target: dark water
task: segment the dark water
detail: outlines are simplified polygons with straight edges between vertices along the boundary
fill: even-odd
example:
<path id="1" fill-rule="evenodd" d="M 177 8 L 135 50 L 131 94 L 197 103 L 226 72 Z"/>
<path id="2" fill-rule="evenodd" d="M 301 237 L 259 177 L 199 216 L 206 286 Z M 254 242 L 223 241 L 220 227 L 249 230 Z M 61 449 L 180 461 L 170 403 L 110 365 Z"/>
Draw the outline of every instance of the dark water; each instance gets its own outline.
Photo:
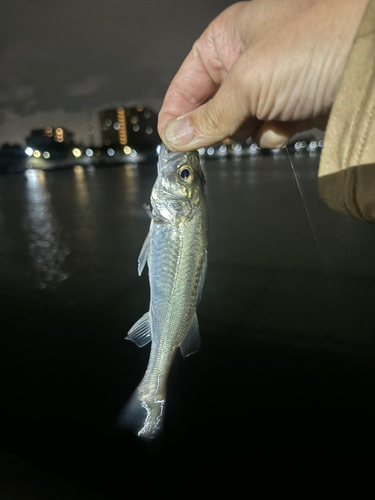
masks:
<path id="1" fill-rule="evenodd" d="M 320 255 L 286 156 L 221 160 L 205 162 L 210 213 L 209 264 L 207 279 L 198 314 L 202 339 L 201 351 L 187 360 L 177 359 L 171 374 L 165 433 L 160 441 L 150 448 L 115 427 L 116 417 L 143 375 L 149 352 L 123 340 L 127 330 L 148 308 L 149 293 L 147 273 L 138 278 L 136 261 L 150 222 L 141 205 L 148 201 L 156 172 L 155 165 L 39 171 L 0 176 L 0 289 L 1 311 L 0 357 L 1 445 L 0 498 L 127 498 L 135 485 L 143 494 L 169 490 L 172 479 L 177 481 L 176 491 L 195 490 L 202 480 L 211 487 L 228 483 L 233 494 L 277 458 L 278 471 L 285 465 L 285 459 L 324 460 L 355 449 L 358 457 L 372 444 L 374 381 L 375 227 L 331 212 L 317 196 L 316 179 L 319 156 L 297 155 L 293 160 L 321 251 Z"/>

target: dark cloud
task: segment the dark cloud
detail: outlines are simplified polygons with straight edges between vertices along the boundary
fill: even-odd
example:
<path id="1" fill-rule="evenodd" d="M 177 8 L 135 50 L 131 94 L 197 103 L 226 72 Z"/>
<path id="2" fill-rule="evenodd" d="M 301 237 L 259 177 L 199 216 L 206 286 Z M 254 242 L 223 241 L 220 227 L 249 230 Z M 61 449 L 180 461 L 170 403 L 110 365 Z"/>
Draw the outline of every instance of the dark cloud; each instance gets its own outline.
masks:
<path id="1" fill-rule="evenodd" d="M 214 17 L 233 2 L 218 0 L 57 0 L 2 0 L 2 14 L 0 22 L 0 65 L 2 77 L 0 83 L 0 118 L 11 112 L 13 116 L 28 117 L 36 113 L 58 110 L 75 113 L 114 103 L 143 100 L 149 98 L 155 102 L 161 102 L 168 85 L 195 40 Z"/>

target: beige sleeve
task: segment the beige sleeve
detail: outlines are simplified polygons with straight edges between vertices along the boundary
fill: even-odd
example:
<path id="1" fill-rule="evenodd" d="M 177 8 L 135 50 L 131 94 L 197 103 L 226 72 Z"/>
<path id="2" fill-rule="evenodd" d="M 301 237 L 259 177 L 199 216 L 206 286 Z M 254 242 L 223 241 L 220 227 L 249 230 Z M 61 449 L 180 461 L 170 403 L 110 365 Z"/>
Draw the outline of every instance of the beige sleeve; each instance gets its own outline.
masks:
<path id="1" fill-rule="evenodd" d="M 340 88 L 331 112 L 327 128 L 319 167 L 318 180 L 319 192 L 324 201 L 334 210 L 347 214 L 362 220 L 375 221 L 375 0 L 370 0 L 366 13 L 363 19 L 351 51 Z"/>

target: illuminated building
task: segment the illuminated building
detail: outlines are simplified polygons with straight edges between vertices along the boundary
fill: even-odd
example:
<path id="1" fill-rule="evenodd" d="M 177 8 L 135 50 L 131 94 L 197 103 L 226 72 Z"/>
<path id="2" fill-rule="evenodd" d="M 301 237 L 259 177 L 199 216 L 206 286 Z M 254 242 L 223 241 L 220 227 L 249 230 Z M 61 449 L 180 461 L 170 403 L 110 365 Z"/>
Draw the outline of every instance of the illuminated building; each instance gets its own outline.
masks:
<path id="1" fill-rule="evenodd" d="M 130 108 L 120 107 L 116 109 L 105 110 L 100 113 L 100 119 L 103 145 L 122 149 L 126 146 L 142 148 L 153 147 L 161 142 L 157 132 L 157 114 L 150 110 L 141 106 Z"/>
<path id="2" fill-rule="evenodd" d="M 74 134 L 65 128 L 59 127 L 55 128 L 48 125 L 46 128 L 40 129 L 31 130 L 30 136 L 26 138 L 26 143 L 28 147 L 39 150 L 44 150 L 50 148 L 59 148 L 59 145 L 66 147 L 71 147 L 74 143 Z"/>
<path id="3" fill-rule="evenodd" d="M 80 157 L 73 153 L 73 148 L 78 151 L 77 146 L 74 142 L 74 134 L 65 128 L 59 127 L 46 126 L 42 129 L 37 129 L 31 130 L 30 134 L 26 139 L 27 146 L 25 150 L 26 155 L 30 158 L 34 158 L 48 160 L 57 160 L 66 158 L 73 154 L 76 158 Z"/>

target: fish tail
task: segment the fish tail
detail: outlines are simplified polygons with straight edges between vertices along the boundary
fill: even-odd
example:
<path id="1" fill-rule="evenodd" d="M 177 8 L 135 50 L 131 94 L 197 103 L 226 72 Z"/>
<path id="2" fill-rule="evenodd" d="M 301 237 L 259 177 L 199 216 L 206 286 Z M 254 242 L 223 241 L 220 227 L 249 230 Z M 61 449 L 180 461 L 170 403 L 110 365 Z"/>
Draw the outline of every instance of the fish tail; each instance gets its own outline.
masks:
<path id="1" fill-rule="evenodd" d="M 164 413 L 165 409 L 165 398 L 156 398 L 158 397 L 147 398 L 141 397 L 137 389 L 119 415 L 118 422 L 119 427 L 131 430 L 133 432 L 139 437 L 149 440 L 156 438 L 161 431 L 163 426 Z"/>

